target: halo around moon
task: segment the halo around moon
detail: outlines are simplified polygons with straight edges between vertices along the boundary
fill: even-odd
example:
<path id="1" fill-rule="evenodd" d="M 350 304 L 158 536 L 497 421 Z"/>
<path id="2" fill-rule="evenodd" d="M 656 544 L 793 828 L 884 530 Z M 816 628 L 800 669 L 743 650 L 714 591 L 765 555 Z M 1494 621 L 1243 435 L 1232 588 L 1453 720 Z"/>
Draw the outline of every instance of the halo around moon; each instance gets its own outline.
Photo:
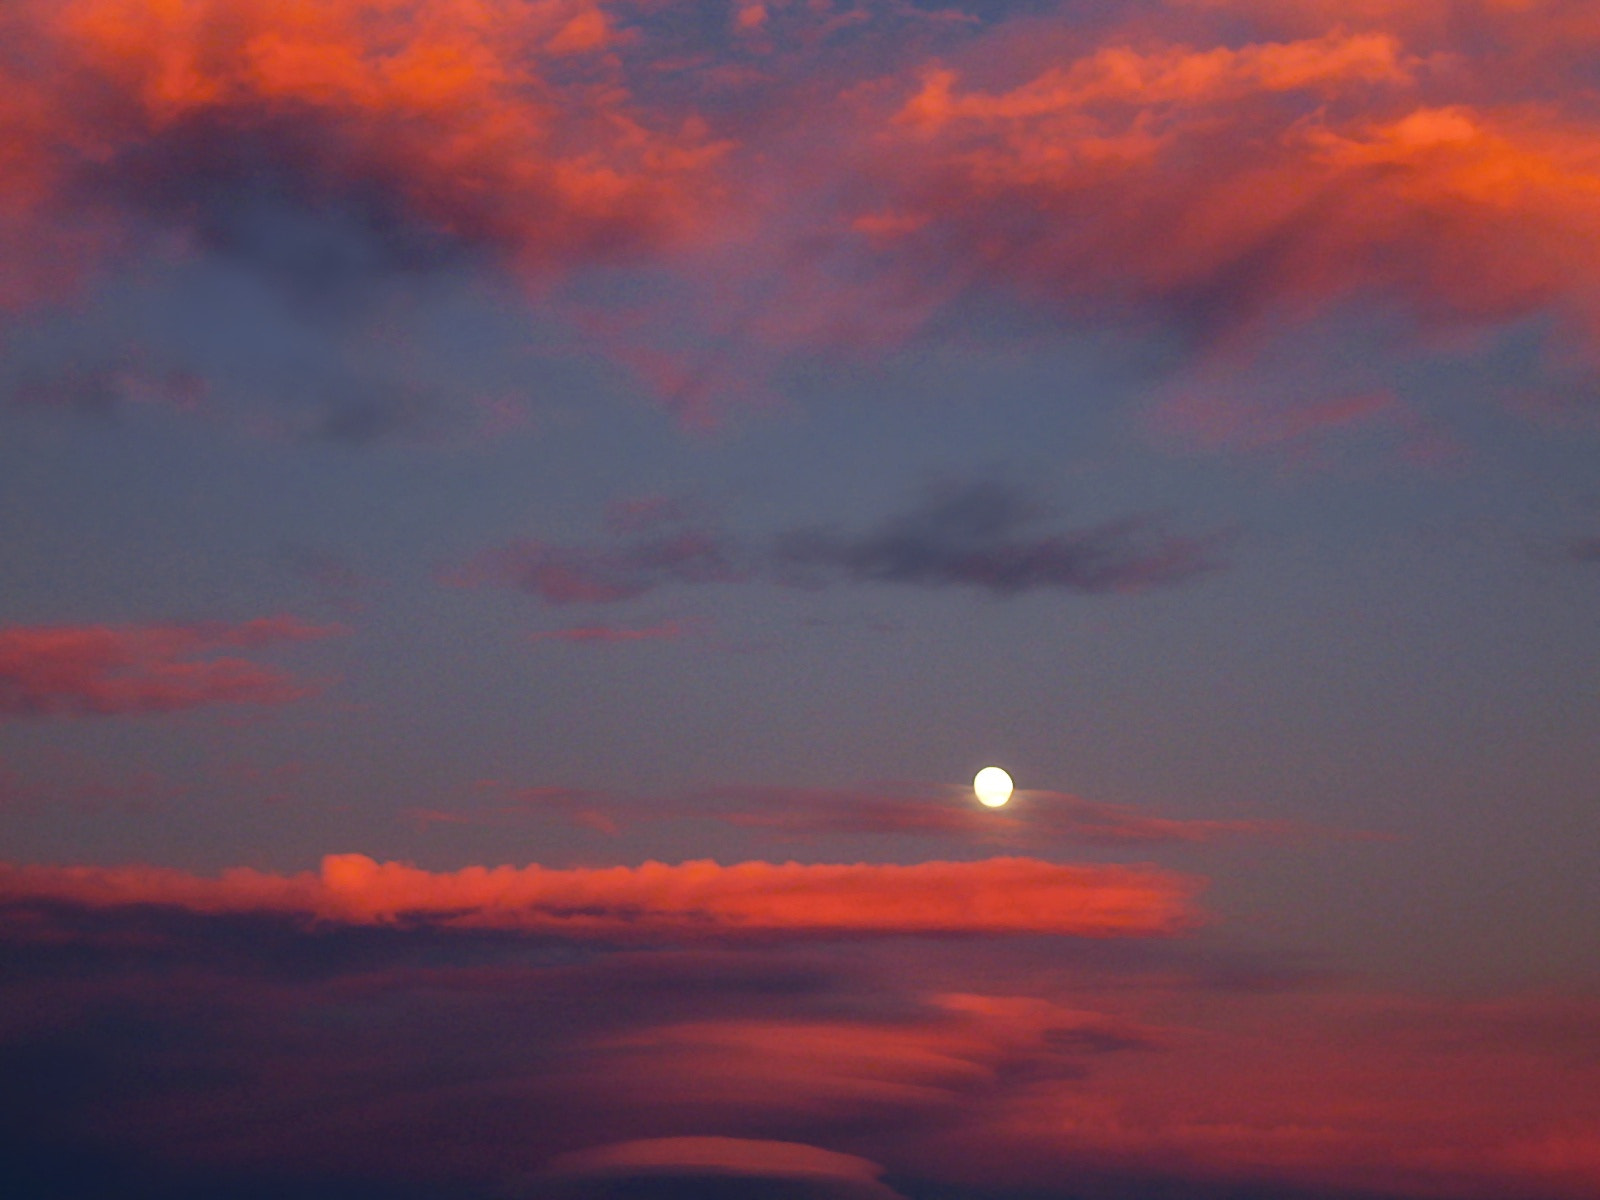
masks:
<path id="1" fill-rule="evenodd" d="M 1013 792 L 1013 781 L 1006 771 L 998 767 L 990 766 L 979 771 L 973 780 L 973 788 L 978 800 L 987 807 L 998 808 L 1006 804 Z"/>

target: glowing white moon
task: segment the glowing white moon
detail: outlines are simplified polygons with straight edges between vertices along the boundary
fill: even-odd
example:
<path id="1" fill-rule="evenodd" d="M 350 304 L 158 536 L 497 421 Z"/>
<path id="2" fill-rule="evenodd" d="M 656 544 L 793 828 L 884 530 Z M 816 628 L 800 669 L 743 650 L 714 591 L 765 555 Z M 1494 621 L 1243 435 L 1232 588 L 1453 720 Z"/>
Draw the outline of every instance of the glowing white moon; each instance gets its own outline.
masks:
<path id="1" fill-rule="evenodd" d="M 987 767 L 978 772 L 973 782 L 973 789 L 979 801 L 987 807 L 997 808 L 1006 804 L 1013 792 L 1013 781 L 1006 771 L 998 767 Z"/>

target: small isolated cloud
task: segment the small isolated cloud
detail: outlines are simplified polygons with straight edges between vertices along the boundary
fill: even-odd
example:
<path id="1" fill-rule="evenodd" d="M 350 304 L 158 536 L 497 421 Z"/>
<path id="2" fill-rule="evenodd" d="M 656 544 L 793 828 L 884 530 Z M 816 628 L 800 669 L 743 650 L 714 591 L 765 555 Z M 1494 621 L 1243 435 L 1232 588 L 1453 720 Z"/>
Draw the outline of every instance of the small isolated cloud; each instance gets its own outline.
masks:
<path id="1" fill-rule="evenodd" d="M 670 1181 L 679 1186 L 710 1180 L 737 1180 L 750 1189 L 782 1187 L 781 1195 L 798 1200 L 894 1200 L 901 1195 L 878 1181 L 884 1169 L 869 1160 L 800 1143 L 725 1137 L 671 1137 L 646 1139 L 593 1147 L 560 1156 L 552 1162 L 543 1179 L 555 1196 L 577 1198 L 614 1194 L 607 1189 L 627 1182 L 635 1195 L 641 1183 Z"/>
<path id="2" fill-rule="evenodd" d="M 1216 568 L 1213 543 L 1171 535 L 1152 517 L 1131 517 L 1064 532 L 1049 531 L 1047 511 L 1020 489 L 1002 483 L 981 482 L 933 489 L 921 504 L 867 531 L 853 534 L 821 528 L 794 530 L 777 539 L 777 557 L 784 571 L 798 582 L 824 582 L 830 579 L 936 587 L 951 585 L 973 586 L 1005 596 L 1032 589 L 1058 589 L 1089 593 L 1138 591 L 1179 583 Z"/>
<path id="3" fill-rule="evenodd" d="M 270 666 L 222 652 L 324 638 L 342 632 L 339 626 L 311 625 L 292 617 L 273 617 L 233 625 L 209 623 L 163 625 L 19 626 L 0 628 L 0 717 L 101 716 L 174 711 L 221 703 L 281 704 L 315 694 L 317 687 Z"/>
<path id="4" fill-rule="evenodd" d="M 1191 899 L 1200 881 L 1151 867 L 1063 865 L 1022 858 L 906 865 L 747 862 L 728 866 L 709 861 L 592 869 L 477 867 L 438 873 L 354 854 L 325 857 L 320 873 L 285 876 L 238 868 L 211 879 L 169 869 L 0 867 L 0 900 L 70 902 L 96 907 L 157 904 L 203 913 L 280 912 L 312 919 L 356 924 L 417 923 L 440 927 L 502 929 L 556 936 L 612 938 L 687 939 L 1025 933 L 1093 937 L 1147 937 L 1174 933 L 1194 922 Z"/>

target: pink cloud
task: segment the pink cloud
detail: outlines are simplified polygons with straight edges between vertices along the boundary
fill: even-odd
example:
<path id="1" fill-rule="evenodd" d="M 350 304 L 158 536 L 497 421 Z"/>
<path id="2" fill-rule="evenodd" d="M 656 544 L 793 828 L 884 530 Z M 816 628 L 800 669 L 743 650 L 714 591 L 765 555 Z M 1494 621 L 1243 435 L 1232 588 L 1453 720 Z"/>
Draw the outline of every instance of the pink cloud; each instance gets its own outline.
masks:
<path id="1" fill-rule="evenodd" d="M 209 879 L 167 869 L 6 867 L 0 870 L 0 895 L 13 900 L 54 899 L 99 906 L 167 904 L 205 913 L 276 912 L 358 924 L 413 921 L 452 927 L 496 928 L 577 937 L 710 938 L 747 936 L 836 937 L 930 934 L 1032 933 L 1096 937 L 1171 935 L 1196 919 L 1190 901 L 1199 881 L 1151 867 L 1069 866 L 1019 858 L 895 865 L 812 865 L 747 862 L 725 867 L 710 861 L 593 869 L 474 867 L 443 874 L 350 854 L 325 857 L 320 873 L 283 876 L 239 868 Z"/>
<path id="2" fill-rule="evenodd" d="M 282 704 L 315 694 L 319 688 L 259 662 L 216 652 L 233 649 L 256 649 L 277 643 L 320 639 L 343 632 L 340 627 L 311 625 L 290 617 L 273 617 L 232 625 L 219 623 L 131 626 L 14 626 L 0 629 L 0 716 L 98 716 L 177 711 L 213 704 Z"/>

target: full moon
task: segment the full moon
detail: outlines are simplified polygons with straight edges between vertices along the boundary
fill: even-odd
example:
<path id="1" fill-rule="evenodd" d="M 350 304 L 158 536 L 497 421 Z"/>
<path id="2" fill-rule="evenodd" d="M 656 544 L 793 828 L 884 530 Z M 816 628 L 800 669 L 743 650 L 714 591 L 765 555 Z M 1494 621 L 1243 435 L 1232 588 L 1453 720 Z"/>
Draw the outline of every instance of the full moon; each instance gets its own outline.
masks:
<path id="1" fill-rule="evenodd" d="M 973 782 L 973 789 L 979 801 L 987 807 L 997 808 L 1006 804 L 1013 791 L 1013 781 L 1006 771 L 998 767 L 987 767 L 978 772 Z"/>

